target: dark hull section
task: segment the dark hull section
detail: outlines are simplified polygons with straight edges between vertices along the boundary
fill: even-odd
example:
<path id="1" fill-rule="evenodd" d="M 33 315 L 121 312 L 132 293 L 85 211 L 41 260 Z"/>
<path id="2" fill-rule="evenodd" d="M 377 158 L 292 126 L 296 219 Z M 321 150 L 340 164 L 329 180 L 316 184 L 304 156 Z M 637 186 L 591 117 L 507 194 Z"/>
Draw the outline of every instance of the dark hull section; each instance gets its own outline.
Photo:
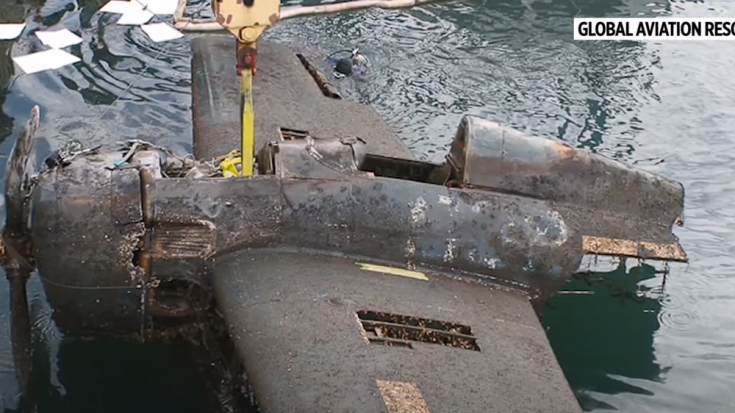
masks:
<path id="1" fill-rule="evenodd" d="M 142 219 L 139 173 L 133 170 L 111 171 L 99 166 L 95 168 L 79 168 L 65 169 L 70 174 L 48 186 L 40 185 L 35 193 L 40 199 L 54 204 L 52 216 L 44 207 L 34 209 L 31 216 L 38 223 L 39 214 L 46 215 L 44 227 L 33 226 L 31 235 L 34 240 L 36 262 L 47 297 L 54 309 L 54 318 L 61 329 L 78 333 L 91 333 L 103 331 L 115 334 L 141 333 L 144 327 L 146 283 L 143 270 L 136 264 L 133 253 L 145 231 Z M 57 272 L 58 268 L 64 268 L 63 273 Z"/>
<path id="2" fill-rule="evenodd" d="M 249 379 L 262 413 L 319 412 L 346 413 L 431 412 L 494 413 L 521 412 L 572 413 L 580 409 L 557 363 L 540 324 L 527 300 L 521 295 L 428 273 L 422 278 L 417 274 L 386 274 L 384 269 L 361 266 L 351 259 L 259 250 L 234 253 L 219 259 L 215 270 L 215 290 L 236 347 L 245 363 Z M 421 319 L 432 330 L 419 334 Z"/>
<path id="3" fill-rule="evenodd" d="M 60 328 L 70 331 L 138 332 L 160 311 L 156 290 L 167 283 L 184 282 L 208 288 L 215 276 L 210 268 L 223 254 L 244 249 L 282 246 L 337 253 L 412 266 L 431 265 L 457 276 L 509 287 L 525 293 L 547 295 L 554 292 L 578 267 L 583 256 L 582 237 L 577 224 L 543 202 L 529 198 L 472 190 L 451 190 L 439 185 L 377 177 L 371 178 L 355 176 L 348 180 L 308 180 L 265 175 L 244 181 L 233 179 L 190 180 L 186 179 L 159 179 L 146 184 L 143 192 L 133 192 L 142 182 L 132 170 L 107 171 L 100 162 L 79 161 L 65 170 L 42 177 L 35 188 L 33 200 L 32 229 L 37 264 L 53 305 L 58 308 L 55 316 Z M 97 172 L 98 179 L 89 179 Z"/>
<path id="4" fill-rule="evenodd" d="M 646 171 L 634 168 L 614 160 L 574 148 L 563 142 L 525 135 L 515 130 L 484 119 L 465 117 L 461 123 L 448 157 L 449 161 L 459 172 L 457 178 L 463 185 L 505 193 L 545 200 L 558 205 L 565 205 L 569 210 L 564 216 L 578 220 L 585 236 L 584 247 L 586 253 L 605 255 L 619 255 L 644 258 L 686 261 L 686 255 L 671 231 L 672 224 L 683 225 L 684 187 L 679 183 Z"/>
<path id="5" fill-rule="evenodd" d="M 42 175 L 30 196 L 32 206 L 30 233 L 36 261 L 61 329 L 75 333 L 95 331 L 146 336 L 156 317 L 190 317 L 194 312 L 185 302 L 187 285 L 211 292 L 211 266 L 216 257 L 241 249 L 285 246 L 360 256 L 406 266 L 432 266 L 461 277 L 512 287 L 538 297 L 539 304 L 577 270 L 584 254 L 591 253 L 679 260 L 686 259 L 670 227 L 684 209 L 682 185 L 552 141 L 525 136 L 494 123 L 469 117 L 461 123 L 446 165 L 439 166 L 406 159 L 407 150 L 371 108 L 325 95 L 294 52 L 285 46 L 263 43 L 261 69 L 255 83 L 256 121 L 263 149 L 258 157 L 265 174 L 246 180 L 221 179 L 157 178 L 146 168 L 107 169 L 122 153 L 83 157 Z M 200 156 L 222 155 L 237 146 L 237 112 L 220 109 L 236 106 L 232 96 L 236 85 L 219 81 L 229 70 L 231 38 L 217 36 L 194 38 L 193 97 L 196 149 Z M 325 133 L 314 138 L 284 138 L 280 128 Z M 575 178 L 589 187 L 574 186 Z"/>

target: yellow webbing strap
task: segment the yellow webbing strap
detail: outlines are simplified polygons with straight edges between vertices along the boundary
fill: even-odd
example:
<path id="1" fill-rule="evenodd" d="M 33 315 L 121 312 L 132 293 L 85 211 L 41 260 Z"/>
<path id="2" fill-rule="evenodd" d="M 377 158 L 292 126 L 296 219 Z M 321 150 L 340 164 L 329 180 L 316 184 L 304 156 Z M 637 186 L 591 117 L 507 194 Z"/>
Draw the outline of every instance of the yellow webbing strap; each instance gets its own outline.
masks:
<path id="1" fill-rule="evenodd" d="M 254 115 L 252 96 L 252 80 L 253 78 L 252 69 L 244 69 L 241 74 L 242 80 L 242 129 L 241 152 L 241 175 L 246 177 L 253 176 L 254 172 L 255 140 Z"/>
<path id="2" fill-rule="evenodd" d="M 236 177 L 240 175 L 240 172 L 237 167 L 241 162 L 240 150 L 234 150 L 227 154 L 224 159 L 220 162 L 219 166 L 222 172 L 222 177 Z"/>

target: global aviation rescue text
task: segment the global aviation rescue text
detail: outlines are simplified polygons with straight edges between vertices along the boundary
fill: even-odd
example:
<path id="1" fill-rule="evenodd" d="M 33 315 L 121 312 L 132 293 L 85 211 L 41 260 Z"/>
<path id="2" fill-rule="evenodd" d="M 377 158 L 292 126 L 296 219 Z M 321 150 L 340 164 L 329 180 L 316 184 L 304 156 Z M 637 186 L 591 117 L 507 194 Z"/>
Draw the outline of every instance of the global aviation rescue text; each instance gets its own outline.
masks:
<path id="1" fill-rule="evenodd" d="M 735 36 L 735 22 L 717 21 L 665 21 L 654 19 L 647 21 L 626 21 L 622 19 L 617 21 L 599 21 L 595 22 L 587 21 L 581 22 L 577 27 L 578 35 L 584 37 L 610 37 L 614 36 L 619 38 L 640 36 L 649 37 L 701 36 L 712 37 L 722 37 Z"/>

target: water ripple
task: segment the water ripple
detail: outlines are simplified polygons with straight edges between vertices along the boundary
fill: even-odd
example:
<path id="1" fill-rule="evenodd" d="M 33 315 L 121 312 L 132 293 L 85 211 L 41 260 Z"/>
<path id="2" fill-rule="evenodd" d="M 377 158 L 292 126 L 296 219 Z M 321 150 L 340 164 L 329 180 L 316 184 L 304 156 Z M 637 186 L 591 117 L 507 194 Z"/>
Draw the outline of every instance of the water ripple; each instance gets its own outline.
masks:
<path id="1" fill-rule="evenodd" d="M 568 7 L 554 1 L 548 12 L 541 9 L 544 19 L 524 20 L 522 10 L 481 2 L 465 2 L 458 5 L 437 4 L 404 12 L 375 10 L 332 19 L 307 19 L 280 30 L 278 37 L 298 42 L 297 31 L 323 31 L 334 37 L 333 41 L 363 45 L 379 69 L 378 78 L 372 85 L 370 101 L 381 109 L 381 113 L 392 122 L 412 149 L 421 154 L 436 154 L 435 161 L 445 152 L 462 114 L 472 114 L 500 121 L 530 133 L 563 139 L 613 157 L 630 160 L 637 145 L 636 132 L 643 127 L 635 113 L 640 105 L 657 99 L 650 70 L 659 60 L 655 53 L 647 53 L 639 44 L 612 42 L 592 46 L 570 41 L 563 22 Z M 617 134 L 621 139 L 603 142 L 602 134 Z M 402 120 L 409 110 L 413 115 L 410 124 Z M 390 49 L 380 39 L 391 38 Z M 483 7 L 483 13 L 477 13 L 477 7 Z"/>
<path id="2" fill-rule="evenodd" d="M 669 308 L 663 308 L 661 312 L 658 314 L 658 318 L 661 325 L 667 328 L 682 331 L 689 330 L 691 324 L 695 322 L 697 318 L 696 314 L 690 311 L 682 310 L 677 310 Z"/>

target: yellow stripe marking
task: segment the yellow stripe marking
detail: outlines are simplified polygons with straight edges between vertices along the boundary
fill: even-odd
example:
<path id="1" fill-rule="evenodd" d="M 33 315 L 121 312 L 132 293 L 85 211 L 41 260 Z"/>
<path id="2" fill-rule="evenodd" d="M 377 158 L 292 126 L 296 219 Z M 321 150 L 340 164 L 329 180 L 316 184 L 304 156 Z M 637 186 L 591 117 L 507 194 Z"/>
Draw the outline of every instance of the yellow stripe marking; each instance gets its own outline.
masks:
<path id="1" fill-rule="evenodd" d="M 363 270 L 395 275 L 411 278 L 428 281 L 426 275 L 420 272 L 391 267 L 377 265 L 364 263 L 356 263 Z"/>
<path id="2" fill-rule="evenodd" d="M 379 389 L 384 402 L 390 413 L 431 413 L 419 389 L 416 384 L 408 382 L 404 382 L 376 380 L 377 385 Z"/>

